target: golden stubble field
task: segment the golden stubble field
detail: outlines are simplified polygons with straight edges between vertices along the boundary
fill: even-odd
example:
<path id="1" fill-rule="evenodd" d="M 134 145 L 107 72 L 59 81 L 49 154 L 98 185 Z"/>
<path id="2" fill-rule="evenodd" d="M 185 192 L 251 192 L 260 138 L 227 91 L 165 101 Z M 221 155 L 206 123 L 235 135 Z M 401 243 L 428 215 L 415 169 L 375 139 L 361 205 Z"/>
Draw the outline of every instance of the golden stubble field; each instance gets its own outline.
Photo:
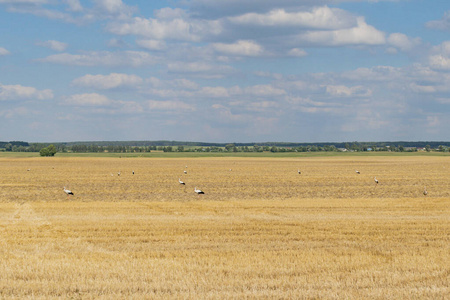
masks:
<path id="1" fill-rule="evenodd" d="M 198 299 L 235 298 L 319 299 L 356 298 L 391 299 L 450 299 L 450 157 L 413 156 L 407 157 L 356 157 L 301 158 L 0 158 L 0 298 L 67 299 L 183 298 Z M 63 190 L 64 185 L 76 194 L 68 199 Z M 198 195 L 193 192 L 195 185 L 203 190 L 206 195 Z M 178 183 L 178 178 L 187 183 L 185 187 Z M 429 195 L 422 194 L 425 186 Z M 380 181 L 375 185 L 374 176 Z"/>

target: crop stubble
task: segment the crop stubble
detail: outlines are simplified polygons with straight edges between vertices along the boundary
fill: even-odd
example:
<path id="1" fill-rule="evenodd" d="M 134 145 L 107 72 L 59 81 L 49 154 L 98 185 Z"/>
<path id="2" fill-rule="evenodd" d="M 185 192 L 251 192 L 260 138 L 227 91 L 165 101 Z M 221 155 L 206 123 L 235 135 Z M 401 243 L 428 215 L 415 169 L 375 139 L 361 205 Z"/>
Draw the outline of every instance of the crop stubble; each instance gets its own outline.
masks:
<path id="1" fill-rule="evenodd" d="M 450 297 L 449 280 L 449 246 L 450 162 L 447 157 L 353 157 L 272 159 L 268 158 L 56 158 L 0 158 L 0 257 L 0 297 L 67 298 L 155 297 L 172 298 L 445 298 Z M 71 189 L 76 195 L 68 199 L 63 191 L 63 185 Z M 193 191 L 195 185 L 205 191 L 205 195 L 196 195 Z M 185 187 L 178 183 L 178 177 L 187 183 Z M 426 185 L 428 196 L 421 193 Z M 375 176 L 380 180 L 377 186 L 373 180 Z"/>

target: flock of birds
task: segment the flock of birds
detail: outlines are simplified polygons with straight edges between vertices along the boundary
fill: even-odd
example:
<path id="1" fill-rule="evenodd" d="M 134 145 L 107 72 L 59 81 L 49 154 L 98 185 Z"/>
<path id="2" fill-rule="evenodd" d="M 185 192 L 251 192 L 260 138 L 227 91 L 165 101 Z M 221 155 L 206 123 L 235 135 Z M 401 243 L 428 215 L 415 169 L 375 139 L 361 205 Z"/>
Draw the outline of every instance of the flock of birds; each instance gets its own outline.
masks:
<path id="1" fill-rule="evenodd" d="M 194 192 L 198 194 L 198 195 L 203 194 L 205 193 L 200 189 L 199 190 L 196 186 L 194 189 Z M 179 184 L 183 185 L 184 186 L 185 186 L 185 182 L 182 181 L 180 177 L 178 180 Z M 186 176 L 187 174 L 187 170 L 183 170 L 185 171 L 183 171 Z M 187 165 L 184 167 L 187 169 Z"/>
<path id="2" fill-rule="evenodd" d="M 67 196 L 74 195 L 74 193 L 70 190 L 65 187 L 63 189 Z M 202 190 L 195 187 L 194 190 L 195 193 L 199 195 L 201 194 L 205 194 Z M 179 184 L 184 186 L 187 184 L 179 178 L 178 180 Z M 379 181 L 375 176 L 374 179 L 375 185 L 378 185 Z M 426 188 L 425 186 L 423 193 L 426 196 L 428 193 Z M 357 174 L 361 174 L 362 173 L 358 170 L 354 170 Z M 298 174 L 302 174 L 301 173 L 300 169 L 297 170 Z M 121 175 L 121 171 L 120 171 L 116 174 L 119 176 Z M 188 170 L 184 170 L 184 174 L 187 175 L 187 171 Z M 133 176 L 135 174 L 134 169 L 132 172 Z M 187 165 L 184 167 L 187 169 Z M 30 171 L 30 169 L 26 170 L 29 171 Z M 232 171 L 232 169 L 229 170 Z M 113 176 L 113 174 L 110 175 Z"/>

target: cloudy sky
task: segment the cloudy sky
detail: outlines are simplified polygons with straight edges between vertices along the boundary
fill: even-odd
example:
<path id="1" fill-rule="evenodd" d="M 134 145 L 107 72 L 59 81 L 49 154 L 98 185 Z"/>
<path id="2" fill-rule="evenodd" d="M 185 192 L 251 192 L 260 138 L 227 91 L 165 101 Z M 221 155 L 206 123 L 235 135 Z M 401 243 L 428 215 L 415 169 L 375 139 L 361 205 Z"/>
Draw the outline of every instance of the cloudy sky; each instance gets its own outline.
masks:
<path id="1" fill-rule="evenodd" d="M 167 1 L 128 0 L 0 0 L 0 141 L 21 140 L 33 142 L 93 141 L 108 140 L 171 140 L 217 142 L 258 142 L 273 141 L 296 142 L 393 141 L 448 141 L 450 137 L 450 4 L 448 0 L 174 0 Z"/>

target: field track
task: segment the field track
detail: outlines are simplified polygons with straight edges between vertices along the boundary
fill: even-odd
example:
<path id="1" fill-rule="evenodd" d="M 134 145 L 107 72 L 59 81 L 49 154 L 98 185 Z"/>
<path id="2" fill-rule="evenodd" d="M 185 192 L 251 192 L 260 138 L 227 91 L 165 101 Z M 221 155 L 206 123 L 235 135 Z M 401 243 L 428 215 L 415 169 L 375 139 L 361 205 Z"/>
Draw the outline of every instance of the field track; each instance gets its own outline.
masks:
<path id="1" fill-rule="evenodd" d="M 450 297 L 450 158 L 445 156 L 371 157 L 346 157 L 262 158 L 77 158 L 65 157 L 43 158 L 0 158 L 0 298 L 190 298 L 194 299 L 241 298 L 343 298 L 408 299 L 415 298 L 444 299 Z M 76 194 L 68 197 L 63 190 L 64 185 Z M 194 194 L 195 185 L 203 190 L 205 195 Z M 178 184 L 179 178 L 185 182 L 185 186 Z M 425 186 L 429 194 L 423 194 Z"/>

